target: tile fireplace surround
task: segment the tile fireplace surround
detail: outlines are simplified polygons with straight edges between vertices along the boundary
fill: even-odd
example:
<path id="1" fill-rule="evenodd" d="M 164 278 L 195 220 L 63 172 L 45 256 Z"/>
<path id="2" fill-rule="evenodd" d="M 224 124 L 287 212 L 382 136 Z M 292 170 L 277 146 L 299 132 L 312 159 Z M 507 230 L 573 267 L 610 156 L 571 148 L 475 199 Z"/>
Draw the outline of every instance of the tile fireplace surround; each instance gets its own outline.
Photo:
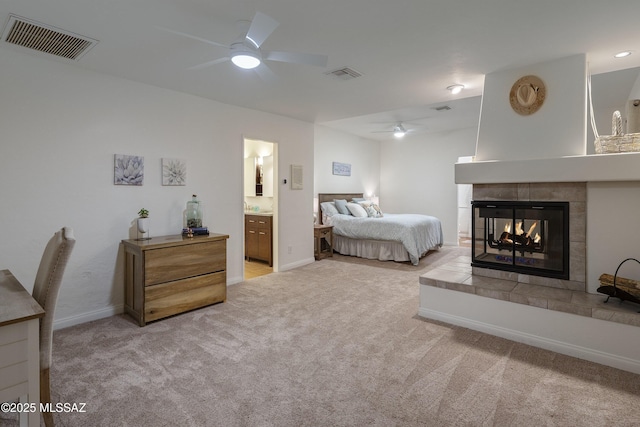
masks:
<path id="1" fill-rule="evenodd" d="M 548 201 L 560 201 L 569 202 L 570 230 L 569 234 L 570 250 L 569 281 L 476 267 L 471 267 L 471 254 L 432 270 L 420 277 L 420 284 L 455 291 L 468 293 L 509 302 L 636 326 L 640 326 L 639 305 L 626 302 L 621 304 L 615 298 L 604 304 L 606 295 L 588 293 L 586 287 L 586 182 L 555 183 L 473 184 L 473 200 Z"/>

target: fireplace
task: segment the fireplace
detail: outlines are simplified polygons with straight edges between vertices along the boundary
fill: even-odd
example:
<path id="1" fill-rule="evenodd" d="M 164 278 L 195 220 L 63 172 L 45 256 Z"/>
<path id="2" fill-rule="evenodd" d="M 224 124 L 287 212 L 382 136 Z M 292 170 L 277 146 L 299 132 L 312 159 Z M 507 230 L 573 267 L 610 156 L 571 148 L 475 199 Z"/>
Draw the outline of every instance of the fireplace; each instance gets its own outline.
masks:
<path id="1" fill-rule="evenodd" d="M 503 201 L 472 201 L 472 266 L 567 280 L 569 279 L 569 202 Z"/>

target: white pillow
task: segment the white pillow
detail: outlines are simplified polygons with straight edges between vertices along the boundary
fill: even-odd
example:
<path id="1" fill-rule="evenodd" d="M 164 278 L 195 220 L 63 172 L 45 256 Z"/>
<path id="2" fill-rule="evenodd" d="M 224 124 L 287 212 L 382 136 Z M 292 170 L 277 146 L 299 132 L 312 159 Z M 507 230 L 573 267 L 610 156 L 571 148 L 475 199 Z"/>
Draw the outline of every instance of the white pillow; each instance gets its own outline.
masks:
<path id="1" fill-rule="evenodd" d="M 334 202 L 324 202 L 320 204 L 323 215 L 330 216 L 334 215 L 339 213 L 336 207 Z"/>
<path id="2" fill-rule="evenodd" d="M 351 214 L 355 217 L 368 217 L 368 215 L 365 209 L 360 205 L 360 204 L 351 202 L 346 204 L 347 208 Z"/>

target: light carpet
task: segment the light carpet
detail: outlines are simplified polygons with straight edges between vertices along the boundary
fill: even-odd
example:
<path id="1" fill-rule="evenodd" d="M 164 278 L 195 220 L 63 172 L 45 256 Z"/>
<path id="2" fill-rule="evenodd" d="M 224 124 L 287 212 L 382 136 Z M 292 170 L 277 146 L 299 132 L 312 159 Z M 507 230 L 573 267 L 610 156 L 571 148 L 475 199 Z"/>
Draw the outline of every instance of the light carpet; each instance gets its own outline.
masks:
<path id="1" fill-rule="evenodd" d="M 417 267 L 335 257 L 292 270 L 252 279 L 228 288 L 228 301 L 140 327 L 124 314 L 57 331 L 54 336 L 53 366 L 51 374 L 54 401 L 69 403 L 86 402 L 86 413 L 58 413 L 54 416 L 57 426 L 613 426 L 640 425 L 640 376 L 458 327 L 418 318 L 418 275 L 461 254 L 457 248 L 446 248 L 427 255 Z M 16 421 L 1 414 L 0 424 L 15 425 Z"/>

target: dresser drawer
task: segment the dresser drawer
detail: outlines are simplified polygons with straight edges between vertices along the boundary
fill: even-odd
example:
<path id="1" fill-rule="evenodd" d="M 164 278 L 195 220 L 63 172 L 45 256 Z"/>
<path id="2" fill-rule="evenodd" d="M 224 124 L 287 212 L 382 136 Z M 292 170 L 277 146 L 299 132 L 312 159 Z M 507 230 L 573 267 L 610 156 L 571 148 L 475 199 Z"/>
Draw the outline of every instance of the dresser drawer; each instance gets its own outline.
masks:
<path id="1" fill-rule="evenodd" d="M 145 286 L 157 284 L 210 273 L 226 269 L 226 241 L 215 241 L 214 242 L 198 243 L 186 246 L 179 246 L 148 250 L 145 254 Z"/>
<path id="2" fill-rule="evenodd" d="M 145 321 L 151 321 L 205 306 L 226 301 L 226 271 L 219 272 L 177 281 L 147 287 L 145 294 Z"/>

